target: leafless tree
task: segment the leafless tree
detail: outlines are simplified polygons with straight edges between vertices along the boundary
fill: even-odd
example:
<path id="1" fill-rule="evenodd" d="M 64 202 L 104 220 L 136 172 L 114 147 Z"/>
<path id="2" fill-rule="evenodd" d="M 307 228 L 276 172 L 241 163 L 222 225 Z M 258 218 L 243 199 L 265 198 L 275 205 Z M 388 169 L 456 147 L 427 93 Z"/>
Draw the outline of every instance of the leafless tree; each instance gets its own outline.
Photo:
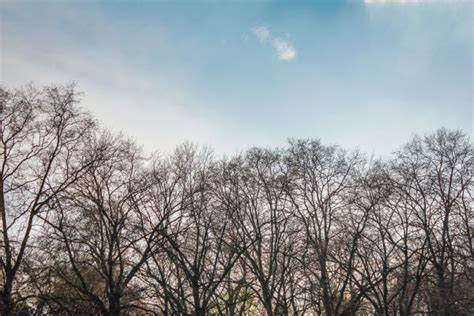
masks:
<path id="1" fill-rule="evenodd" d="M 215 174 L 215 166 L 209 151 L 204 150 L 200 152 L 193 146 L 188 144 L 178 148 L 172 159 L 173 178 L 176 179 L 176 189 L 181 199 L 179 208 L 180 213 L 174 221 L 162 234 L 164 240 L 163 247 L 166 258 L 160 253 L 153 256 L 149 274 L 159 285 L 165 295 L 165 299 L 172 312 L 183 314 L 204 315 L 215 306 L 215 295 L 221 290 L 225 279 L 229 274 L 245 248 L 245 244 L 237 245 L 232 242 L 233 223 L 232 218 L 234 209 L 222 203 L 216 197 L 212 192 Z M 163 269 L 163 264 L 173 271 L 169 273 Z"/>
<path id="2" fill-rule="evenodd" d="M 366 225 L 368 213 L 372 206 L 359 207 L 353 203 L 356 184 L 355 179 L 364 164 L 364 159 L 357 153 L 349 154 L 335 146 L 325 146 L 316 140 L 291 141 L 286 160 L 291 178 L 289 196 L 305 231 L 305 242 L 306 250 L 301 258 L 305 272 L 314 309 L 318 312 L 333 315 L 343 314 L 356 309 L 361 296 L 353 292 L 351 281 L 353 277 L 356 256 L 355 256 L 361 234 Z"/>
<path id="3" fill-rule="evenodd" d="M 392 169 L 391 182 L 393 188 L 409 207 L 414 216 L 413 224 L 422 234 L 423 242 L 426 247 L 425 255 L 429 263 L 428 269 L 425 276 L 426 288 L 430 293 L 427 297 L 428 312 L 444 315 L 467 312 L 465 303 L 472 299 L 472 291 L 462 291 L 466 287 L 473 289 L 472 276 L 472 215 L 473 165 L 474 161 L 472 145 L 467 136 L 459 132 L 442 129 L 431 135 L 424 137 L 416 137 L 397 153 Z"/>
<path id="4" fill-rule="evenodd" d="M 44 241 L 49 244 L 49 251 L 55 277 L 60 279 L 69 287 L 73 289 L 85 300 L 91 301 L 98 313 L 105 315 L 118 315 L 124 310 L 144 308 L 140 302 L 142 286 L 137 280 L 137 274 L 156 249 L 160 242 L 159 234 L 167 219 L 167 214 L 155 212 L 152 196 L 150 189 L 151 177 L 146 167 L 147 163 L 141 151 L 133 142 L 107 135 L 98 138 L 92 149 L 103 152 L 104 158 L 99 165 L 88 170 L 84 176 L 57 198 L 51 206 L 53 211 L 43 218 L 49 227 L 44 230 Z"/>
<path id="5" fill-rule="evenodd" d="M 474 149 L 470 138 L 461 132 L 443 129 L 424 137 L 416 136 L 389 159 L 370 161 L 358 152 L 347 152 L 339 147 L 323 145 L 319 140 L 293 140 L 285 147 L 273 149 L 254 148 L 231 158 L 216 159 L 210 150 L 184 143 L 171 155 L 148 155 L 132 141 L 97 127 L 93 119 L 78 107 L 78 95 L 72 86 L 55 86 L 37 89 L 30 86 L 19 90 L 0 89 L 1 222 L 0 253 L 0 314 L 5 315 L 209 315 L 303 315 L 309 312 L 327 315 L 408 315 L 419 313 L 438 315 L 470 315 L 474 312 L 473 183 Z"/>
<path id="6" fill-rule="evenodd" d="M 73 86 L 55 86 L 39 89 L 30 86 L 17 90 L 0 89 L 0 154 L 1 158 L 0 205 L 1 225 L 0 254 L 0 278 L 2 282 L 0 292 L 2 315 L 11 315 L 14 311 L 16 302 L 22 301 L 22 294 L 17 291 L 21 282 L 18 273 L 28 252 L 32 238 L 35 234 L 35 227 L 39 224 L 38 215 L 42 214 L 53 200 L 79 179 L 95 161 L 95 158 L 83 153 L 95 125 L 91 117 L 77 106 L 78 96 Z"/>
<path id="7" fill-rule="evenodd" d="M 254 240 L 248 250 L 244 252 L 244 263 L 250 273 L 246 281 L 251 287 L 268 315 L 281 315 L 291 313 L 300 313 L 304 307 L 297 302 L 298 286 L 296 279 L 296 267 L 298 263 L 295 258 L 299 251 L 297 219 L 287 197 L 285 171 L 280 152 L 276 150 L 256 149 L 249 150 L 242 161 L 238 177 L 240 182 L 239 191 L 241 198 L 241 215 L 237 220 L 243 235 Z"/>

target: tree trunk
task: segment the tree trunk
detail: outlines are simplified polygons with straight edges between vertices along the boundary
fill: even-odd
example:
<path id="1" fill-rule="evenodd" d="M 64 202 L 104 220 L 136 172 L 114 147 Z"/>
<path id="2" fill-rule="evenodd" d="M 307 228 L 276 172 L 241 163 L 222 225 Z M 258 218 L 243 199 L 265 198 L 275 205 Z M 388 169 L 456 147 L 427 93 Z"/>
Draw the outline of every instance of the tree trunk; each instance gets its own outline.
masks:
<path id="1" fill-rule="evenodd" d="M 116 295 L 114 295 L 110 297 L 109 310 L 108 316 L 119 316 L 121 311 L 120 296 Z"/>
<path id="2" fill-rule="evenodd" d="M 12 284 L 13 278 L 12 278 L 7 275 L 6 278 L 5 283 L 3 287 L 3 292 L 1 296 L 1 312 L 0 314 L 4 316 L 8 316 L 13 315 L 14 301 L 13 303 L 12 294 Z"/>
<path id="3" fill-rule="evenodd" d="M 271 299 L 267 299 L 264 304 L 264 307 L 266 311 L 266 315 L 269 316 L 273 316 L 274 312 L 273 314 L 273 307 L 271 301 Z"/>
<path id="4" fill-rule="evenodd" d="M 206 312 L 205 309 L 199 306 L 197 307 L 196 307 L 194 312 L 193 315 L 194 316 L 206 316 Z"/>
<path id="5" fill-rule="evenodd" d="M 205 316 L 206 314 L 205 308 L 201 305 L 199 293 L 199 286 L 196 278 L 193 281 L 193 286 L 192 290 L 193 296 L 194 306 L 194 310 L 193 315 L 196 316 Z"/>

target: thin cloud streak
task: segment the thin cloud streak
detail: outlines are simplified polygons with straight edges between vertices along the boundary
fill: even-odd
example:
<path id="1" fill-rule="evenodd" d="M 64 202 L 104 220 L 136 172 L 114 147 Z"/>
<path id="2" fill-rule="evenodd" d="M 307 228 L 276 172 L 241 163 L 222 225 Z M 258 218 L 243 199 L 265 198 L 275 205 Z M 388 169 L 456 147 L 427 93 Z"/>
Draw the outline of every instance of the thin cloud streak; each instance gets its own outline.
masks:
<path id="1" fill-rule="evenodd" d="M 296 56 L 296 51 L 293 46 L 289 43 L 279 38 L 277 38 L 273 40 L 272 45 L 275 49 L 278 55 L 281 60 L 291 60 L 295 58 Z"/>
<path id="2" fill-rule="evenodd" d="M 267 26 L 257 26 L 253 28 L 252 31 L 255 35 L 262 43 L 266 41 L 270 36 L 270 32 Z"/>
<path id="3" fill-rule="evenodd" d="M 280 60 L 289 61 L 295 58 L 297 54 L 296 50 L 293 45 L 289 42 L 281 38 L 277 37 L 273 37 L 268 27 L 263 25 L 259 26 L 252 27 L 252 32 L 261 43 L 271 42 L 269 43 L 274 49 L 277 55 Z"/>

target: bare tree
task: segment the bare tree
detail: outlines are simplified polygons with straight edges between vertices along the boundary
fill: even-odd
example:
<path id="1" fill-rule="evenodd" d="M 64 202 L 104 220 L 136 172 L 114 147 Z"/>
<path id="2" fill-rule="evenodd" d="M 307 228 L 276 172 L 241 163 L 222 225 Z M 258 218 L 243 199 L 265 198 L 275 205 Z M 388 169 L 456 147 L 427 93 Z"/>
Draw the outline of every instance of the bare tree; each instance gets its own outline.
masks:
<path id="1" fill-rule="evenodd" d="M 382 315 L 390 315 L 398 312 L 403 315 L 409 313 L 420 284 L 426 263 L 423 253 L 423 241 L 419 242 L 420 234 L 411 225 L 412 216 L 401 200 L 393 193 L 387 177 L 387 167 L 377 161 L 374 166 L 369 170 L 365 180 L 361 184 L 361 189 L 366 193 L 364 198 L 372 207 L 368 217 L 367 226 L 360 239 L 357 251 L 356 275 L 354 281 L 357 285 L 360 292 L 372 306 L 376 313 Z M 357 200 L 361 200 L 360 195 Z"/>
<path id="2" fill-rule="evenodd" d="M 214 307 L 216 293 L 220 290 L 224 281 L 241 255 L 245 245 L 235 245 L 229 235 L 233 230 L 232 209 L 221 203 L 217 200 L 212 190 L 214 178 L 213 174 L 214 164 L 209 151 L 198 152 L 192 145 L 184 145 L 177 150 L 174 156 L 172 169 L 176 174 L 178 191 L 181 197 L 180 214 L 177 218 L 162 234 L 164 239 L 163 248 L 167 256 L 166 260 L 162 258 L 163 253 L 153 257 L 153 266 L 150 272 L 152 276 L 159 284 L 166 296 L 167 303 L 171 305 L 173 311 L 183 314 L 204 315 Z M 162 269 L 163 261 L 167 262 L 173 272 L 169 275 Z"/>
<path id="3" fill-rule="evenodd" d="M 281 315 L 293 312 L 298 313 L 302 311 L 302 307 L 297 303 L 297 284 L 295 279 L 298 263 L 294 258 L 299 251 L 298 232 L 296 217 L 287 198 L 285 169 L 281 159 L 281 153 L 277 150 L 268 150 L 254 148 L 248 152 L 241 162 L 238 178 L 240 182 L 238 193 L 241 197 L 241 216 L 237 218 L 239 229 L 244 233 L 242 238 L 250 238 L 254 240 L 248 250 L 244 252 L 244 262 L 250 275 L 244 280 L 249 284 L 258 298 L 267 315 Z"/>
<path id="4" fill-rule="evenodd" d="M 0 163 L 1 167 L 0 214 L 0 314 L 111 315 L 151 314 L 156 315 L 302 315 L 308 312 L 327 315 L 377 314 L 382 315 L 425 313 L 437 315 L 470 315 L 474 308 L 474 254 L 473 237 L 474 149 L 470 138 L 461 132 L 442 129 L 428 136 L 415 137 L 389 160 L 368 161 L 359 152 L 349 153 L 336 146 L 325 146 L 318 140 L 291 140 L 287 147 L 275 149 L 254 148 L 230 159 L 215 159 L 210 150 L 199 150 L 193 145 L 183 144 L 170 156 L 148 156 L 132 141 L 99 129 L 90 116 L 78 107 L 78 95 L 72 86 L 56 86 L 39 89 L 31 87 L 17 90 L 0 89 Z"/>
<path id="5" fill-rule="evenodd" d="M 354 179 L 358 172 L 364 164 L 362 157 L 357 153 L 350 155 L 335 146 L 325 146 L 316 140 L 303 141 L 291 141 L 286 160 L 291 178 L 289 190 L 289 197 L 302 223 L 305 233 L 305 242 L 307 249 L 301 258 L 312 297 L 313 309 L 320 313 L 331 315 L 342 314 L 354 309 L 360 299 L 359 295 L 352 293 L 351 282 L 354 273 L 355 255 L 358 243 L 367 221 L 368 209 L 354 206 L 353 196 L 355 184 Z"/>
<path id="6" fill-rule="evenodd" d="M 472 244 L 472 224 L 467 219 L 472 218 L 473 212 L 472 208 L 473 170 L 474 157 L 472 145 L 466 135 L 458 132 L 442 129 L 431 135 L 422 138 L 416 137 L 397 153 L 396 159 L 393 163 L 391 179 L 394 190 L 409 204 L 415 217 L 415 225 L 423 234 L 429 266 L 425 277 L 426 289 L 430 292 L 427 303 L 429 312 L 445 315 L 462 312 L 465 303 L 472 299 L 472 292 L 457 291 L 465 287 L 461 283 L 467 283 L 472 290 L 473 284 L 469 274 L 469 267 L 472 263 L 472 256 L 469 264 L 464 259 L 472 253 L 469 248 Z"/>
<path id="7" fill-rule="evenodd" d="M 35 227 L 39 224 L 37 216 L 46 210 L 46 206 L 75 182 L 96 160 L 82 153 L 94 128 L 94 121 L 77 106 L 78 96 L 73 86 L 54 86 L 38 89 L 30 86 L 23 89 L 12 91 L 0 89 L 0 154 L 1 158 L 0 205 L 1 226 L 0 253 L 0 278 L 2 282 L 0 293 L 2 315 L 12 315 L 15 305 L 21 298 L 21 294 L 17 290 L 18 272 L 28 251 Z"/>
<path id="8" fill-rule="evenodd" d="M 55 276 L 63 281 L 67 287 L 74 289 L 82 298 L 89 301 L 100 314 L 107 315 L 118 315 L 124 310 L 144 308 L 140 303 L 142 287 L 136 277 L 139 271 L 155 250 L 160 241 L 159 232 L 163 227 L 167 218 L 166 214 L 155 212 L 150 190 L 150 176 L 146 168 L 146 161 L 140 149 L 132 142 L 107 135 L 98 138 L 93 150 L 104 152 L 104 158 L 99 165 L 88 170 L 85 175 L 55 200 L 51 206 L 53 210 L 44 220 L 50 226 L 44 230 L 44 239 L 54 251 L 49 252 Z"/>

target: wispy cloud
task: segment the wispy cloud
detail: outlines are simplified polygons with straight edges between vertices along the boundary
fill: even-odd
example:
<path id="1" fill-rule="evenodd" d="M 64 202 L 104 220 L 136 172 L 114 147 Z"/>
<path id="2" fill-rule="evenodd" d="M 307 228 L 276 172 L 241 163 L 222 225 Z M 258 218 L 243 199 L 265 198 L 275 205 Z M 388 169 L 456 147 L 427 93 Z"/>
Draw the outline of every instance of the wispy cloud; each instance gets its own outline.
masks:
<path id="1" fill-rule="evenodd" d="M 252 27 L 252 31 L 255 35 L 261 42 L 265 42 L 270 36 L 270 32 L 267 26 L 257 26 L 253 28 Z"/>
<path id="2" fill-rule="evenodd" d="M 291 60 L 296 57 L 296 51 L 295 49 L 290 43 L 279 38 L 275 38 L 272 42 L 272 45 L 275 49 L 280 59 L 285 60 Z"/>
<path id="3" fill-rule="evenodd" d="M 251 29 L 253 33 L 261 43 L 269 43 L 274 49 L 277 54 L 278 58 L 282 60 L 289 61 L 295 58 L 297 54 L 296 50 L 292 44 L 288 41 L 281 38 L 272 36 L 272 35 L 268 27 L 263 25 L 259 25 L 261 26 L 256 26 Z"/>

